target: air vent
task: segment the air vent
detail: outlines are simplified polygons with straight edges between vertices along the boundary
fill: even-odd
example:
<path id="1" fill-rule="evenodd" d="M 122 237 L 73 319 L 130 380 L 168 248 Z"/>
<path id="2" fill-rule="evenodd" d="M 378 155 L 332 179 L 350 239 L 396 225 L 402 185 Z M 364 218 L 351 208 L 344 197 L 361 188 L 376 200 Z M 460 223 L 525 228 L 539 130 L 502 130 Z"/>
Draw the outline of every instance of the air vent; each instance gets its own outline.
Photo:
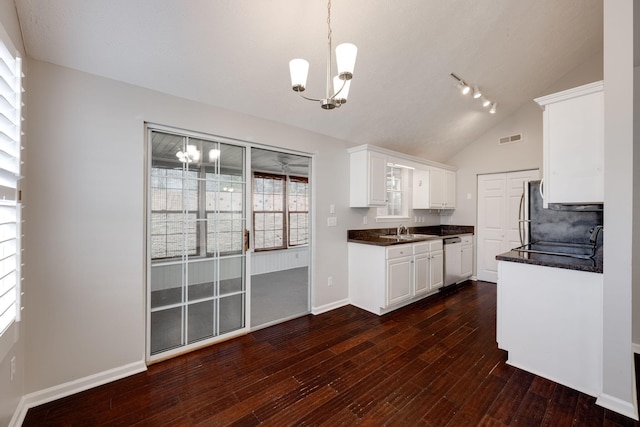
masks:
<path id="1" fill-rule="evenodd" d="M 520 142 L 524 139 L 522 134 L 514 134 L 516 135 L 507 136 L 499 138 L 499 144 L 506 144 L 511 143 Z"/>

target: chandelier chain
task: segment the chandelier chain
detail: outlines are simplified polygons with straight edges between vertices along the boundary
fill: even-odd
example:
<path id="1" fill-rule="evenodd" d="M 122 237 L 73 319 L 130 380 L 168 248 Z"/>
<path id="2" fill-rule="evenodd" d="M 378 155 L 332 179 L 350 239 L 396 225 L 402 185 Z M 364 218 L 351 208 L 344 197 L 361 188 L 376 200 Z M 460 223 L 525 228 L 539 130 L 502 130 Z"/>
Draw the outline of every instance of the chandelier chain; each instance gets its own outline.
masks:
<path id="1" fill-rule="evenodd" d="M 328 33 L 328 42 L 331 43 L 332 32 L 331 25 L 331 1 L 329 0 L 327 5 L 328 15 L 327 19 Z"/>

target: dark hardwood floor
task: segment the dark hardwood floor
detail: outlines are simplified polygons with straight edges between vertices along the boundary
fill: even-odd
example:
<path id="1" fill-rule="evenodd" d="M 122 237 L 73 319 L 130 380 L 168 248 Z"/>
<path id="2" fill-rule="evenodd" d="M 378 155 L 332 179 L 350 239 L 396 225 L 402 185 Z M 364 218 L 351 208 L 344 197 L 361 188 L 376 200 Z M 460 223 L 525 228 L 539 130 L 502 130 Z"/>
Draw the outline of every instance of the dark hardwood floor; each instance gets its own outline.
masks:
<path id="1" fill-rule="evenodd" d="M 317 316 L 307 316 L 265 329 L 151 366 L 148 371 L 29 410 L 23 426 L 223 426 L 285 425 L 372 426 L 495 426 L 514 425 L 539 426 L 639 426 L 633 420 L 597 406 L 594 398 L 505 364 L 506 353 L 498 349 L 495 340 L 496 286 L 483 282 L 469 282 L 459 288 L 431 297 L 382 317 L 348 306 Z"/>

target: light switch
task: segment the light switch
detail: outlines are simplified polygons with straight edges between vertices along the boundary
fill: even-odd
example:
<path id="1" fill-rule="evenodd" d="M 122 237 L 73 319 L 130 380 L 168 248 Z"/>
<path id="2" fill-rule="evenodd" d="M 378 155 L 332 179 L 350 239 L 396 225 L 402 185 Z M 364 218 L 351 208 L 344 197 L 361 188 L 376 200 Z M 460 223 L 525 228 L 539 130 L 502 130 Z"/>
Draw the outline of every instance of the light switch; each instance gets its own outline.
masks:
<path id="1" fill-rule="evenodd" d="M 329 213 L 334 214 L 335 212 L 335 204 L 330 204 L 329 209 Z"/>
<path id="2" fill-rule="evenodd" d="M 332 227 L 338 226 L 337 225 L 337 217 L 333 216 L 335 217 L 328 217 L 327 220 L 327 226 Z"/>

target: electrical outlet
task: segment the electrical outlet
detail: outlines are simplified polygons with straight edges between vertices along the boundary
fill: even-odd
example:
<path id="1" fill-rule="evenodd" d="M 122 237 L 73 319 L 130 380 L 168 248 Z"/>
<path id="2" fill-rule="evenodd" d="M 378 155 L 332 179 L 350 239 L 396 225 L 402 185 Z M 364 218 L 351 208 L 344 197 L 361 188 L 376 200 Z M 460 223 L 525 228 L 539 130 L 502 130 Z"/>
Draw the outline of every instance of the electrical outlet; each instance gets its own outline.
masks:
<path id="1" fill-rule="evenodd" d="M 363 216 L 363 225 L 366 225 L 368 220 L 367 216 Z"/>
<path id="2" fill-rule="evenodd" d="M 332 286 L 333 284 L 333 279 L 331 275 L 330 277 L 329 275 L 328 280 L 327 282 L 328 286 Z"/>
<path id="3" fill-rule="evenodd" d="M 10 381 L 12 382 L 14 379 L 16 371 L 16 361 L 15 356 L 13 356 L 10 361 Z"/>

